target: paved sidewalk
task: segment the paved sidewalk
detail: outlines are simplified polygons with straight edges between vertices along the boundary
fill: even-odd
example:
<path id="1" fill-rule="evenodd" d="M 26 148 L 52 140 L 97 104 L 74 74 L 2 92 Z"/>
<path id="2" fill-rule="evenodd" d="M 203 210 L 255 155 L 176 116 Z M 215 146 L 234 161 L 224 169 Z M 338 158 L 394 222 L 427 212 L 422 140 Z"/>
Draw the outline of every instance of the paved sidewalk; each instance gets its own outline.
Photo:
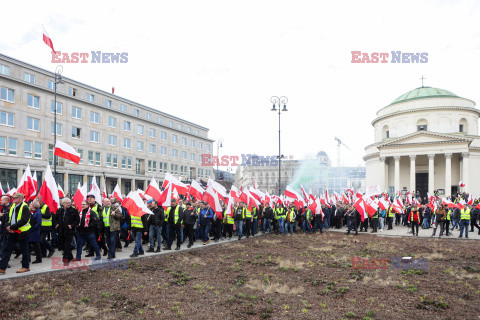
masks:
<path id="1" fill-rule="evenodd" d="M 359 232 L 359 235 L 364 234 L 368 234 L 380 236 L 405 237 L 413 237 L 412 233 L 409 233 L 412 229 L 405 226 L 393 226 L 393 230 L 389 230 L 388 231 L 386 227 L 382 232 L 378 229 L 377 233 L 371 233 L 371 228 L 368 229 L 368 232 Z M 474 232 L 470 232 L 469 228 L 468 239 L 465 238 L 465 233 L 462 238 L 458 238 L 460 234 L 459 228 L 451 231 L 449 237 L 445 234 L 441 237 L 447 239 L 470 240 L 480 240 L 480 236 L 478 233 L 478 229 L 475 228 Z M 433 228 L 423 229 L 419 226 L 418 238 L 430 238 L 433 232 Z M 330 228 L 326 231 L 346 232 L 346 227 L 342 227 L 341 229 Z M 440 233 L 440 228 L 437 228 L 435 237 L 438 238 Z"/>
<path id="2" fill-rule="evenodd" d="M 11 268 L 7 268 L 5 275 L 0 275 L 0 280 L 10 279 L 18 277 L 45 273 L 78 268 L 124 268 L 128 267 L 128 260 L 160 255 L 188 250 L 236 241 L 239 241 L 237 237 L 232 237 L 232 240 L 219 240 L 217 243 L 212 240 L 204 246 L 201 240 L 197 240 L 191 248 L 187 248 L 188 240 L 187 238 L 179 251 L 175 250 L 175 240 L 172 246 L 173 250 L 163 250 L 159 253 L 147 253 L 149 246 L 148 244 L 144 245 L 143 246 L 145 253 L 144 255 L 140 255 L 136 258 L 130 258 L 134 248 L 134 243 L 132 243 L 126 248 L 122 248 L 122 252 L 116 252 L 116 259 L 107 260 L 107 256 L 102 256 L 102 260 L 95 261 L 94 257 L 84 258 L 87 253 L 84 249 L 82 256 L 82 260 L 79 262 L 71 262 L 69 267 L 64 267 L 62 260 L 62 252 L 57 250 L 51 258 L 43 258 L 42 263 L 36 264 L 30 264 L 30 272 L 19 274 L 15 272 L 21 268 L 21 256 L 16 259 L 14 258 L 15 254 L 12 254 L 9 264 L 10 264 Z M 71 252 L 75 258 L 76 252 L 76 248 Z M 31 256 L 32 261 L 35 260 L 35 255 Z M 253 238 L 263 235 L 260 233 Z M 243 237 L 241 241 L 247 238 Z"/>

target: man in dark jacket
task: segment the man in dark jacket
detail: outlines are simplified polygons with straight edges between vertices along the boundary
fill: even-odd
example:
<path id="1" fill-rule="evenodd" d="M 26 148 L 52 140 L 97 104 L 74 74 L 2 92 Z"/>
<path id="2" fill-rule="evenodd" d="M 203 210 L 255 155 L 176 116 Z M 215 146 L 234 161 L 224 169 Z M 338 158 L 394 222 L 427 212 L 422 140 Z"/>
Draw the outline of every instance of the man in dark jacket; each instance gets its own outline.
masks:
<path id="1" fill-rule="evenodd" d="M 184 223 L 186 230 L 187 237 L 189 238 L 189 242 L 186 248 L 190 248 L 193 244 L 195 240 L 194 237 L 194 233 L 193 228 L 198 216 L 197 214 L 197 210 L 192 206 L 191 202 L 187 202 L 187 206 L 185 211 L 184 212 Z"/>
<path id="2" fill-rule="evenodd" d="M 358 214 L 357 210 L 353 209 L 352 205 L 349 205 L 347 208 L 348 228 L 348 230 L 346 234 L 349 235 L 351 230 L 353 230 L 355 231 L 355 235 L 358 235 L 357 222 L 357 214 Z"/>
<path id="3" fill-rule="evenodd" d="M 55 229 L 57 230 L 59 237 L 59 244 L 63 244 L 63 261 L 64 265 L 68 265 L 73 258 L 72 252 L 72 241 L 75 234 L 75 230 L 80 222 L 80 218 L 78 213 L 76 209 L 72 207 L 72 203 L 71 199 L 67 198 L 62 199 L 63 204 L 63 208 L 62 212 L 56 214 L 56 222 Z"/>
<path id="4" fill-rule="evenodd" d="M 42 261 L 42 255 L 39 243 L 40 235 L 40 229 L 42 220 L 41 215 L 40 206 L 38 201 L 33 201 L 29 203 L 29 208 L 33 217 L 35 221 L 35 224 L 33 224 L 32 220 L 30 221 L 31 225 L 28 241 L 33 248 L 36 257 L 35 261 L 31 262 L 32 264 L 41 263 Z"/>
<path id="5" fill-rule="evenodd" d="M 164 250 L 171 250 L 171 246 L 173 242 L 174 234 L 177 240 L 177 245 L 175 250 L 180 250 L 181 242 L 181 228 L 183 221 L 183 208 L 177 204 L 176 200 L 172 198 L 171 201 L 171 206 L 167 210 L 166 217 L 167 215 L 168 226 L 170 229 L 167 246 Z"/>
<path id="6" fill-rule="evenodd" d="M 478 234 L 480 235 L 480 227 L 477 222 L 479 219 L 480 210 L 475 207 L 471 210 L 471 228 L 470 232 L 474 232 L 474 228 L 475 226 L 478 230 Z"/>
<path id="7" fill-rule="evenodd" d="M 263 229 L 263 232 L 266 233 L 268 228 L 268 233 L 271 233 L 272 231 L 272 225 L 274 216 L 273 209 L 271 208 L 269 203 L 266 203 L 265 207 L 263 208 L 263 212 L 262 217 L 263 215 L 263 221 L 262 225 Z"/>
<path id="8" fill-rule="evenodd" d="M 0 217 L 0 231 L 1 245 L 2 251 L 1 249 L 0 257 L 4 256 L 3 255 L 3 251 L 5 247 L 8 232 L 6 230 L 6 226 L 8 222 L 9 216 L 9 212 L 11 204 L 11 201 L 9 196 L 2 196 L 1 199 L 0 206 L 1 204 Z"/>
<path id="9" fill-rule="evenodd" d="M 149 215 L 148 220 L 150 225 L 149 228 L 149 240 L 150 246 L 147 252 L 155 252 L 154 248 L 155 246 L 155 239 L 157 242 L 157 248 L 156 252 L 161 252 L 161 247 L 162 239 L 161 237 L 163 224 L 165 219 L 163 207 L 158 207 L 157 201 L 155 199 L 147 200 L 147 206 L 153 213 L 153 215 Z"/>
<path id="10" fill-rule="evenodd" d="M 19 245 L 22 252 L 22 268 L 17 271 L 17 273 L 22 273 L 30 271 L 29 266 L 29 260 L 28 237 L 31 226 L 29 222 L 31 217 L 31 214 L 27 204 L 24 201 L 24 195 L 20 193 L 15 193 L 13 196 L 13 203 L 9 211 L 9 218 L 7 223 L 6 230 L 8 233 L 6 244 L 3 256 L 1 257 L 0 266 L 0 274 L 4 274 L 12 253 L 16 245 Z"/>
<path id="11" fill-rule="evenodd" d="M 77 245 L 76 258 L 71 261 L 80 261 L 84 244 L 88 242 L 92 251 L 88 256 L 93 256 L 93 251 L 96 256 L 95 260 L 100 260 L 101 258 L 100 250 L 97 243 L 95 233 L 97 229 L 98 221 L 98 217 L 94 211 L 90 207 L 87 201 L 83 200 L 81 206 L 83 207 L 80 211 L 80 221 L 77 228 Z"/>

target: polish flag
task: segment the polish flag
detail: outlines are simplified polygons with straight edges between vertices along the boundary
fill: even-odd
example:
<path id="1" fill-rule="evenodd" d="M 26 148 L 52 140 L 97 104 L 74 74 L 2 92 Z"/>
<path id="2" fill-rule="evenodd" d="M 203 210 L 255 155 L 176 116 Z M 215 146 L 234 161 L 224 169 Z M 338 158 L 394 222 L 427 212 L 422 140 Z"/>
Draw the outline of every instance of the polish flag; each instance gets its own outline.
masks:
<path id="1" fill-rule="evenodd" d="M 164 188 L 166 188 L 170 182 L 175 188 L 176 188 L 179 194 L 186 195 L 188 192 L 188 188 L 187 186 L 172 175 L 170 173 L 166 173 L 162 186 Z"/>
<path id="2" fill-rule="evenodd" d="M 112 196 L 119 201 L 122 202 L 123 200 L 121 196 L 121 191 L 119 186 L 117 182 L 117 184 L 115 188 L 114 188 Z M 148 188 L 147 189 L 148 191 Z"/>
<path id="3" fill-rule="evenodd" d="M 70 160 L 78 165 L 80 161 L 80 154 L 71 146 L 61 141 L 57 140 L 55 146 L 54 155 Z"/>
<path id="4" fill-rule="evenodd" d="M 263 201 L 261 200 L 263 196 L 263 194 L 260 190 L 254 189 L 253 188 L 249 190 L 249 192 L 253 198 L 254 197 L 258 202 L 259 202 Z"/>
<path id="5" fill-rule="evenodd" d="M 369 216 L 371 217 L 376 213 L 379 206 L 378 204 L 369 197 L 365 197 L 365 195 L 363 198 L 365 206 L 365 208 Z"/>
<path id="6" fill-rule="evenodd" d="M 171 206 L 172 185 L 170 182 L 166 188 L 165 188 L 160 197 L 158 200 L 158 204 L 162 206 L 165 210 L 169 207 Z"/>
<path id="7" fill-rule="evenodd" d="M 144 191 L 140 189 L 136 189 L 138 190 L 136 192 L 138 193 L 142 200 L 150 200 L 152 197 L 148 195 L 146 195 Z"/>
<path id="8" fill-rule="evenodd" d="M 156 181 L 153 177 L 150 183 L 145 192 L 145 194 L 150 196 L 154 199 L 159 203 L 160 203 L 160 199 L 162 194 L 162 192 L 161 192 L 157 182 Z"/>
<path id="9" fill-rule="evenodd" d="M 36 190 L 32 193 L 31 198 L 31 199 L 35 199 L 36 195 L 38 192 L 38 187 L 37 176 L 37 172 L 35 171 L 32 176 L 34 188 Z"/>
<path id="10" fill-rule="evenodd" d="M 253 187 L 254 189 L 258 189 L 258 185 L 255 178 L 253 180 Z"/>
<path id="11" fill-rule="evenodd" d="M 207 182 L 207 187 L 210 186 L 212 186 L 213 190 L 215 190 L 219 195 L 219 199 L 221 199 L 223 200 L 228 197 L 228 195 L 224 186 L 213 180 L 209 178 Z"/>
<path id="12" fill-rule="evenodd" d="M 286 188 L 285 192 L 285 196 L 289 197 L 293 199 L 300 200 L 301 198 L 301 197 L 294 189 L 289 186 L 291 185 L 287 185 Z"/>
<path id="13" fill-rule="evenodd" d="M 50 37 L 43 26 L 42 24 L 43 34 L 43 42 L 52 49 L 52 52 L 55 53 L 54 46 L 53 48 L 53 43 Z"/>
<path id="14" fill-rule="evenodd" d="M 95 196 L 95 200 L 100 206 L 101 204 L 101 195 L 100 190 L 96 182 L 96 179 L 95 174 L 92 180 L 91 188 L 87 195 L 89 195 L 91 194 Z"/>
<path id="15" fill-rule="evenodd" d="M 362 198 L 358 198 L 356 202 L 354 204 L 355 209 L 359 212 L 361 219 L 362 223 L 365 220 L 366 210 L 364 202 Z"/>
<path id="16" fill-rule="evenodd" d="M 442 202 L 445 206 L 446 204 L 448 208 L 457 208 L 459 207 L 450 200 L 444 198 L 443 197 Z"/>
<path id="17" fill-rule="evenodd" d="M 478 204 L 477 205 L 475 208 L 480 210 L 480 203 Z"/>
<path id="18" fill-rule="evenodd" d="M 102 193 L 102 198 L 108 198 L 107 191 L 106 192 L 106 187 L 104 186 Z"/>
<path id="19" fill-rule="evenodd" d="M 3 196 L 5 194 L 3 190 L 3 188 L 1 182 L 0 183 L 0 196 Z"/>
<path id="20" fill-rule="evenodd" d="M 176 188 L 174 188 L 172 194 L 172 198 L 176 200 L 178 201 L 176 202 L 178 202 L 180 198 Z"/>
<path id="21" fill-rule="evenodd" d="M 355 192 L 351 189 L 347 189 L 347 191 L 346 191 L 348 195 L 351 195 L 351 197 L 354 193 Z"/>
<path id="22" fill-rule="evenodd" d="M 204 190 L 201 186 L 196 180 L 192 180 L 189 191 L 189 194 L 195 198 L 197 200 L 202 199 L 203 195 L 205 191 Z"/>
<path id="23" fill-rule="evenodd" d="M 230 195 L 236 200 L 234 201 L 238 201 L 240 193 L 240 191 L 233 185 L 232 184 L 230 191 Z"/>
<path id="24" fill-rule="evenodd" d="M 222 213 L 223 211 L 222 207 L 221 207 L 218 195 L 213 188 L 213 186 L 208 186 L 203 196 L 202 200 L 207 202 L 212 209 L 215 213 Z"/>
<path id="25" fill-rule="evenodd" d="M 342 198 L 344 203 L 349 203 L 349 201 L 348 197 L 344 194 L 343 193 Z"/>
<path id="26" fill-rule="evenodd" d="M 226 201 L 227 206 L 225 211 L 225 215 L 230 215 L 228 216 L 233 217 L 233 207 L 234 199 L 232 195 L 230 195 L 227 199 L 227 203 Z"/>
<path id="27" fill-rule="evenodd" d="M 145 214 L 153 214 L 153 212 L 149 209 L 147 207 L 137 191 L 131 191 L 123 201 L 122 206 L 126 208 L 128 212 L 131 216 L 141 217 Z"/>
<path id="28" fill-rule="evenodd" d="M 246 192 L 242 192 L 239 197 L 239 201 L 244 202 L 246 204 L 248 204 L 248 194 Z"/>
<path id="29" fill-rule="evenodd" d="M 59 192 L 49 164 L 47 164 L 43 183 L 41 189 L 39 190 L 39 194 L 43 202 L 47 205 L 51 212 L 55 213 L 59 207 L 60 203 L 59 196 Z"/>
<path id="30" fill-rule="evenodd" d="M 65 194 L 62 187 L 61 188 L 60 184 L 57 184 L 58 191 L 59 197 L 60 199 L 65 197 Z"/>
<path id="31" fill-rule="evenodd" d="M 35 188 L 32 175 L 31 176 L 30 166 L 28 165 L 22 177 L 18 187 L 17 189 L 17 193 L 23 193 L 25 197 L 25 201 L 29 201 L 31 199 L 31 195 L 35 192 Z"/>
<path id="32" fill-rule="evenodd" d="M 72 199 L 73 199 L 74 202 L 76 207 L 78 211 L 82 210 L 81 206 L 82 200 L 83 202 L 86 198 L 87 194 L 87 185 L 85 182 L 82 187 L 79 181 L 78 186 L 76 192 Z"/>
<path id="33" fill-rule="evenodd" d="M 378 205 L 382 210 L 386 210 L 389 206 L 389 202 L 384 199 L 385 198 L 381 198 L 379 199 L 378 200 Z"/>
<path id="34" fill-rule="evenodd" d="M 308 201 L 308 197 L 306 192 L 305 191 L 303 187 L 303 185 L 301 185 L 301 190 L 303 194 L 303 199 L 304 197 L 305 201 Z"/>
<path id="35" fill-rule="evenodd" d="M 268 191 L 265 195 L 264 200 L 264 206 L 266 203 L 270 204 L 271 207 L 273 205 L 272 201 L 272 197 L 268 194 Z"/>
<path id="36" fill-rule="evenodd" d="M 468 205 L 473 205 L 473 201 L 474 201 L 473 197 L 470 193 L 468 200 Z"/>
<path id="37" fill-rule="evenodd" d="M 465 187 L 465 185 L 461 180 L 459 183 L 460 188 L 461 187 Z"/>

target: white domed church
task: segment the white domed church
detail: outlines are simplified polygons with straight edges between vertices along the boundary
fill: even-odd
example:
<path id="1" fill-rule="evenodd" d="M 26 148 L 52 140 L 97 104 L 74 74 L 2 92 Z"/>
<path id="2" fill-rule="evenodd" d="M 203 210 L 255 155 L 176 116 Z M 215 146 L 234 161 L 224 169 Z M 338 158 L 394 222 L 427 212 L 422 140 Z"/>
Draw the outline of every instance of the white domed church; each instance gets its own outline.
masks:
<path id="1" fill-rule="evenodd" d="M 365 148 L 366 176 L 367 186 L 379 185 L 381 189 L 390 193 L 406 190 L 418 192 L 423 196 L 436 190 L 447 196 L 458 191 L 470 192 L 475 196 L 480 196 L 480 136 L 478 136 L 478 120 L 480 112 L 475 106 L 475 102 L 458 96 L 447 90 L 422 86 L 400 96 L 387 106 L 378 111 L 372 123 L 375 133 L 375 142 Z M 464 183 L 465 187 L 459 187 L 459 180 Z"/>

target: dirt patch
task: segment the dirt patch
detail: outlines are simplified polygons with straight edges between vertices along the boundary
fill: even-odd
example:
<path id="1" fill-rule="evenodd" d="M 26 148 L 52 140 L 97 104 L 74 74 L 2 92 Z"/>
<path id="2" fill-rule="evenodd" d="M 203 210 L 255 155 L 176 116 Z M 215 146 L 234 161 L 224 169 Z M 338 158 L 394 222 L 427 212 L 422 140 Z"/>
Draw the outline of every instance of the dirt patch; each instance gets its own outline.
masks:
<path id="1" fill-rule="evenodd" d="M 470 319 L 479 317 L 475 306 L 480 304 L 480 255 L 477 242 L 449 240 L 377 237 L 370 235 L 348 236 L 338 233 L 328 232 L 323 234 L 285 236 L 271 235 L 246 239 L 236 242 L 129 261 L 128 269 L 104 270 L 70 270 L 60 273 L 44 274 L 3 281 L 0 286 L 0 319 L 71 319 L 75 318 L 116 319 L 316 319 Z M 409 268 L 397 262 L 404 256 L 427 260 L 421 268 Z M 381 269 L 374 261 L 388 261 Z"/>

